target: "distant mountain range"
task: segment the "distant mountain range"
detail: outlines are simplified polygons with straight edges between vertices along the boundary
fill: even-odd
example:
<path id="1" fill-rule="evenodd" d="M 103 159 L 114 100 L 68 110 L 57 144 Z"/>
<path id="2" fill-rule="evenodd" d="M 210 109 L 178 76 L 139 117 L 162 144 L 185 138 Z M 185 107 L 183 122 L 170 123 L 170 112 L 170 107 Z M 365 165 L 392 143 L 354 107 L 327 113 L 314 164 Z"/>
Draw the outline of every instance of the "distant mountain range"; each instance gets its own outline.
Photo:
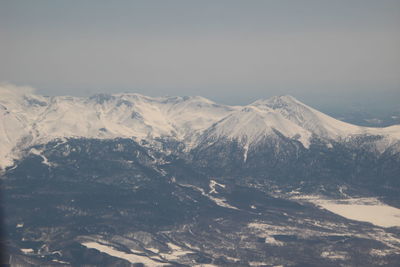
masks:
<path id="1" fill-rule="evenodd" d="M 230 106 L 218 104 L 202 97 L 151 97 L 135 94 L 97 95 L 87 98 L 59 96 L 46 97 L 27 92 L 1 88 L 0 93 L 0 183 L 3 199 L 0 206 L 4 210 L 8 250 L 11 266 L 238 266 L 398 266 L 400 257 L 400 124 L 384 128 L 362 127 L 339 121 L 312 108 L 289 96 L 280 96 L 259 100 L 246 106 Z"/>
<path id="2" fill-rule="evenodd" d="M 336 120 L 304 104 L 290 96 L 280 96 L 259 100 L 246 106 L 230 106 L 218 104 L 202 97 L 149 97 L 137 94 L 121 94 L 111 95 L 101 94 L 86 98 L 64 96 L 46 97 L 29 93 L 22 93 L 2 88 L 0 92 L 0 151 L 1 159 L 0 164 L 2 168 L 12 165 L 12 160 L 18 158 L 22 149 L 39 144 L 43 144 L 57 139 L 74 138 L 94 138 L 98 139 L 131 138 L 136 141 L 144 141 L 153 143 L 161 139 L 171 139 L 184 144 L 187 150 L 195 149 L 199 144 L 216 142 L 220 139 L 235 140 L 247 151 L 263 140 L 280 136 L 299 142 L 303 147 L 308 148 L 313 140 L 319 140 L 329 146 L 334 142 L 348 142 L 362 137 L 373 136 L 378 137 L 372 148 L 381 154 L 388 149 L 398 150 L 400 146 L 400 125 L 383 128 L 372 128 L 356 126 Z"/>

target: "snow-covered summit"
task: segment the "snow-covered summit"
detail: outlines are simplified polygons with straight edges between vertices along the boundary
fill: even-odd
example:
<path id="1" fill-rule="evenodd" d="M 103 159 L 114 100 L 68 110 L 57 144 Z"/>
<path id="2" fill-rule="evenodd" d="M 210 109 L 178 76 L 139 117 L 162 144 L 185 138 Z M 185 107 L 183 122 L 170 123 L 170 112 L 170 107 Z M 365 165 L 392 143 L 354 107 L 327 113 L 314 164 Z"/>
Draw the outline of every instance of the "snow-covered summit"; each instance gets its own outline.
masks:
<path id="1" fill-rule="evenodd" d="M 272 136 L 278 132 L 285 137 L 298 140 L 307 148 L 313 136 L 324 139 L 344 140 L 350 136 L 364 134 L 385 136 L 382 148 L 400 141 L 400 125 L 384 128 L 369 128 L 356 126 L 336 120 L 304 104 L 290 96 L 281 96 L 257 101 L 247 106 L 230 106 L 219 104 L 200 96 L 188 97 L 150 97 L 138 94 L 127 93 L 117 94 L 100 94 L 85 98 L 66 96 L 46 97 L 35 94 L 29 87 L 21 89 L 14 86 L 0 86 L 0 168 L 10 165 L 20 150 L 35 144 L 45 143 L 55 139 L 75 137 L 96 138 L 106 139 L 119 137 L 150 141 L 165 137 L 184 142 L 189 148 L 195 146 L 203 139 L 216 140 L 220 137 L 237 140 L 245 146 L 255 145 L 265 137 Z"/>
<path id="2" fill-rule="evenodd" d="M 230 114 L 215 124 L 205 134 L 215 139 L 222 138 L 235 139 L 246 147 L 253 145 L 265 138 L 267 136 L 274 136 L 278 130 L 278 132 L 289 138 L 300 140 L 306 148 L 309 146 L 309 140 L 311 136 L 311 133 L 305 129 L 297 125 L 280 114 L 269 108 L 268 107 L 260 108 L 256 106 L 249 105 Z"/>
<path id="3" fill-rule="evenodd" d="M 337 120 L 304 104 L 291 96 L 286 95 L 284 96 L 273 97 L 269 99 L 256 101 L 252 105 L 263 109 L 267 108 L 272 109 L 297 125 L 309 131 L 313 134 L 320 137 L 334 139 L 341 138 L 345 138 L 352 135 L 362 134 L 368 132 L 368 128 L 357 126 Z"/>
<path id="4" fill-rule="evenodd" d="M 285 107 L 298 104 L 303 104 L 293 97 L 289 95 L 284 95 L 280 96 L 274 96 L 270 98 L 257 100 L 250 105 L 256 106 L 265 105 L 273 109 L 276 109 Z"/>

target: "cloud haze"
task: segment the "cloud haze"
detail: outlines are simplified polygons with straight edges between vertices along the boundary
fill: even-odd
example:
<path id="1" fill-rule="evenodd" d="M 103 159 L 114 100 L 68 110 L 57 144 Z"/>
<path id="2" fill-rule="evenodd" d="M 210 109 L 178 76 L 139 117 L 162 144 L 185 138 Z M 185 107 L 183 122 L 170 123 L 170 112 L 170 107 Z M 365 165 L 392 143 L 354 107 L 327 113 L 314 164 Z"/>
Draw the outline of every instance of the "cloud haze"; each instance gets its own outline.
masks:
<path id="1" fill-rule="evenodd" d="M 8 83 L 3 83 L 5 82 L 1 83 L 0 84 L 0 91 L 2 95 L 18 95 L 33 94 L 35 93 L 35 89 L 31 87 L 27 86 L 18 86 Z"/>
<path id="2" fill-rule="evenodd" d="M 254 99 L 279 94 L 291 94 L 301 98 L 312 96 L 316 99 L 334 95 L 338 99 L 343 96 L 362 94 L 369 95 L 386 94 L 389 98 L 400 91 L 400 1 L 392 1 L 197 1 L 17 1 L 1 2 L 0 15 L 0 35 L 2 39 L 0 49 L 0 80 L 37 87 L 41 93 L 53 95 L 62 94 L 84 95 L 102 92 L 132 91 L 150 95 L 202 95 L 221 102 L 234 103 L 245 103 Z"/>

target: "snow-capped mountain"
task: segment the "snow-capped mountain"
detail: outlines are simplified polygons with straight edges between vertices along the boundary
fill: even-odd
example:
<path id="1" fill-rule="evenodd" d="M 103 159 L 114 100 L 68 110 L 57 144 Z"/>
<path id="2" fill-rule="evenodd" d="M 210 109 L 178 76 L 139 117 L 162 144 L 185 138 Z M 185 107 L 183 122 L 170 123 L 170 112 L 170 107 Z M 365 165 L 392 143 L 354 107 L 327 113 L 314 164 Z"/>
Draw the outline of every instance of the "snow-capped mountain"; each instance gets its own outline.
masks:
<path id="1" fill-rule="evenodd" d="M 269 108 L 265 108 L 261 109 L 255 106 L 250 105 L 233 112 L 216 123 L 205 132 L 205 138 L 214 138 L 212 139 L 226 138 L 230 140 L 237 140 L 241 144 L 246 147 L 257 144 L 257 142 L 268 136 L 274 136 L 278 132 L 289 138 L 292 138 L 301 141 L 305 147 L 309 147 L 309 140 L 312 133 L 284 117 L 280 114 Z"/>
<path id="2" fill-rule="evenodd" d="M 383 128 L 374 128 L 357 126 L 337 120 L 302 103 L 291 96 L 279 96 L 277 97 L 273 97 L 269 99 L 257 101 L 250 105 L 263 109 L 271 109 L 302 128 L 321 138 L 332 139 L 348 138 L 350 136 L 366 134 L 373 135 L 385 135 L 399 138 L 399 133 L 400 125 Z"/>
<path id="3" fill-rule="evenodd" d="M 0 89 L 0 167 L 10 166 L 21 150 L 36 144 L 43 144 L 55 139 L 76 138 L 110 139 L 120 137 L 151 142 L 157 139 L 170 138 L 185 144 L 188 150 L 195 147 L 201 142 L 215 142 L 221 138 L 237 141 L 247 149 L 255 145 L 261 140 L 278 135 L 301 142 L 304 147 L 308 148 L 313 137 L 328 142 L 332 140 L 343 141 L 356 136 L 382 136 L 375 148 L 381 152 L 400 142 L 400 125 L 384 128 L 370 128 L 357 126 L 342 122 L 324 114 L 304 104 L 290 96 L 280 96 L 258 101 L 246 106 L 230 106 L 218 104 L 202 97 L 149 97 L 137 94 L 118 94 L 112 95 L 100 94 L 88 98 L 64 96 L 48 97 L 37 95 L 31 91 L 3 85 Z"/>
<path id="4" fill-rule="evenodd" d="M 397 266 L 400 258 L 400 235 L 395 227 L 399 227 L 400 187 L 400 125 L 383 128 L 366 128 L 338 121 L 304 104 L 290 96 L 280 96 L 259 100 L 246 106 L 221 105 L 201 97 L 151 97 L 135 94 L 96 95 L 88 98 L 63 96 L 53 97 L 40 96 L 27 89 L 0 86 L 0 167 L 1 191 L 4 196 L 5 222 L 9 236 L 11 265 L 22 266 L 180 266 L 337 266 L 345 262 L 347 266 L 378 266 L 383 262 L 389 266 Z M 353 208 L 350 215 L 337 210 L 338 206 Z M 352 214 L 365 210 L 365 214 Z"/>

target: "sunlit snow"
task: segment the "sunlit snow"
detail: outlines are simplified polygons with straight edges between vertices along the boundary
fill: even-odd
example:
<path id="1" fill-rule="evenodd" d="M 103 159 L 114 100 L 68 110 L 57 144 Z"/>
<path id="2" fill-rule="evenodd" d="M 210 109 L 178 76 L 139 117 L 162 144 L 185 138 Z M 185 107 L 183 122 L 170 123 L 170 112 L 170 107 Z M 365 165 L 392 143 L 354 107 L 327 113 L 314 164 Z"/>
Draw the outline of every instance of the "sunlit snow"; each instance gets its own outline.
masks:
<path id="1" fill-rule="evenodd" d="M 131 263 L 142 263 L 150 267 L 162 266 L 169 265 L 167 264 L 152 260 L 151 258 L 144 256 L 133 254 L 128 253 L 117 250 L 115 248 L 102 244 L 95 242 L 83 242 L 82 245 L 88 248 L 92 248 L 109 255 L 129 261 Z"/>
<path id="2" fill-rule="evenodd" d="M 369 222 L 375 225 L 383 227 L 400 227 L 400 209 L 387 205 L 374 198 L 355 198 L 339 200 L 332 200 L 319 198 L 314 196 L 310 197 L 299 196 L 299 197 L 313 203 L 322 208 L 330 211 L 348 219 L 360 221 Z"/>
<path id="3" fill-rule="evenodd" d="M 92 138 L 107 139 L 120 137 L 151 141 L 161 137 L 173 138 L 184 143 L 189 150 L 202 142 L 224 138 L 238 141 L 244 148 L 244 162 L 250 148 L 267 137 L 275 137 L 277 132 L 286 137 L 301 142 L 305 148 L 309 147 L 311 136 L 317 136 L 326 140 L 344 140 L 349 137 L 366 134 L 384 136 L 376 144 L 376 149 L 381 152 L 397 143 L 400 151 L 400 126 L 393 126 L 385 128 L 373 128 L 361 127 L 342 122 L 328 116 L 304 104 L 289 96 L 282 96 L 258 101 L 246 106 L 229 106 L 215 103 L 202 97 L 150 97 L 134 94 L 96 95 L 88 98 L 64 96 L 48 97 L 37 95 L 29 88 L 20 90 L 11 85 L 1 85 L 0 93 L 0 169 L 11 166 L 14 160 L 19 158 L 21 150 L 37 144 L 44 144 L 55 139 L 74 138 Z"/>

